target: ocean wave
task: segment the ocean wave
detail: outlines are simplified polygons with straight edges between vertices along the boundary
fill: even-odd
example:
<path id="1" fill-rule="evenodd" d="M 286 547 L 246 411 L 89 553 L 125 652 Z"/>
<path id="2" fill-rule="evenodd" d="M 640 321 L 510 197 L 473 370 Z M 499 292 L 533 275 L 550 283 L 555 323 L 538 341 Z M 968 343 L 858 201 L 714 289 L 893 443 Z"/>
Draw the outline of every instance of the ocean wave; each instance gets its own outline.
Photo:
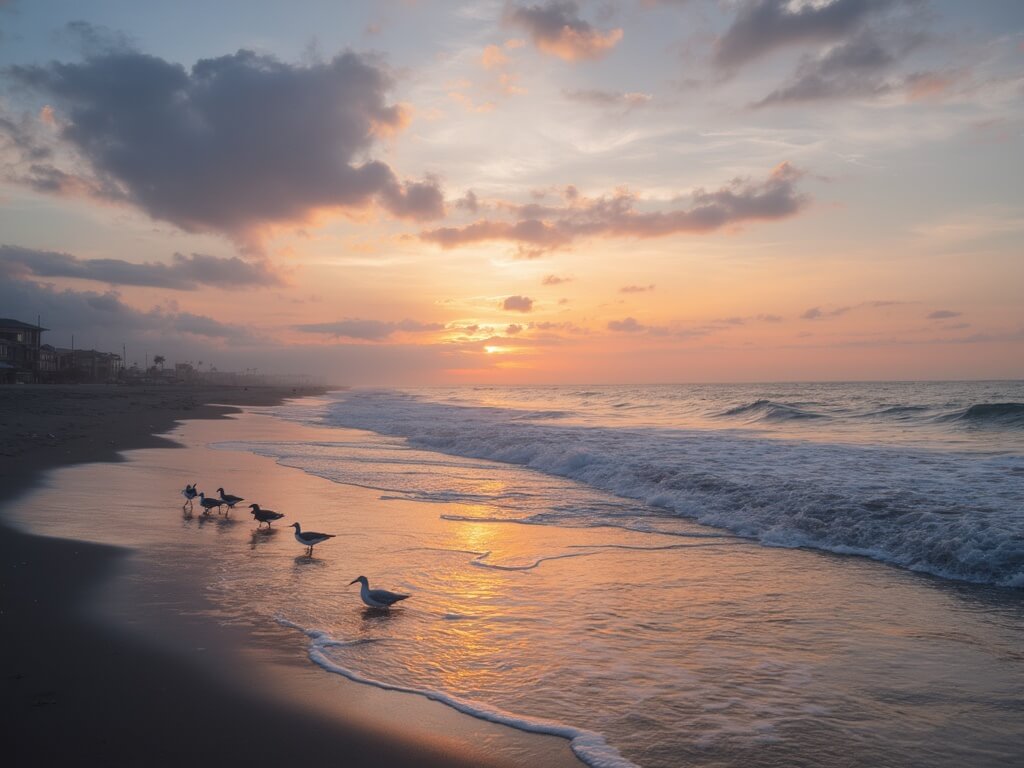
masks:
<path id="1" fill-rule="evenodd" d="M 441 691 L 389 683 L 365 676 L 354 670 L 339 664 L 330 658 L 326 651 L 333 647 L 348 647 L 351 643 L 337 640 L 325 632 L 307 628 L 278 616 L 277 622 L 281 625 L 301 632 L 310 639 L 309 658 L 324 670 L 343 676 L 352 681 L 385 690 L 417 695 L 442 703 L 458 711 L 479 719 L 507 726 L 525 732 L 558 736 L 569 740 L 573 752 L 585 763 L 593 768 L 640 768 L 623 757 L 598 733 L 555 722 L 518 716 L 485 704 L 460 698 Z"/>
<path id="2" fill-rule="evenodd" d="M 736 417 L 745 417 L 753 421 L 777 421 L 823 419 L 829 418 L 824 414 L 809 411 L 791 404 L 774 402 L 766 399 L 761 399 L 746 404 L 734 407 L 716 414 L 719 418 Z"/>
<path id="3" fill-rule="evenodd" d="M 872 411 L 862 414 L 862 416 L 867 418 L 876 417 L 906 418 L 931 410 L 930 406 L 920 405 L 901 405 L 899 406 L 892 406 Z"/>
<path id="4" fill-rule="evenodd" d="M 539 411 L 531 411 L 525 412 L 515 418 L 523 420 L 546 420 L 563 419 L 570 415 L 568 412 L 560 410 L 543 410 Z"/>
<path id="5" fill-rule="evenodd" d="M 939 417 L 939 421 L 948 422 L 958 422 L 975 427 L 991 426 L 996 427 L 1024 427 L 1024 403 L 1008 402 L 1001 403 L 985 403 L 972 405 L 962 410 L 956 411 Z"/>
<path id="6" fill-rule="evenodd" d="M 406 439 L 413 448 L 519 465 L 576 481 L 645 505 L 622 515 L 596 508 L 576 508 L 553 499 L 542 517 L 515 520 L 520 523 L 577 526 L 610 525 L 637 530 L 646 518 L 652 522 L 652 532 L 668 533 L 665 520 L 686 518 L 773 546 L 812 548 L 867 557 L 946 578 L 1015 587 L 1024 586 L 1024 457 L 990 456 L 790 441 L 720 432 L 577 426 L 557 423 L 531 423 L 512 418 L 517 412 L 459 406 L 409 398 L 398 400 L 376 393 L 349 393 L 320 415 L 327 425 L 359 428 Z"/>

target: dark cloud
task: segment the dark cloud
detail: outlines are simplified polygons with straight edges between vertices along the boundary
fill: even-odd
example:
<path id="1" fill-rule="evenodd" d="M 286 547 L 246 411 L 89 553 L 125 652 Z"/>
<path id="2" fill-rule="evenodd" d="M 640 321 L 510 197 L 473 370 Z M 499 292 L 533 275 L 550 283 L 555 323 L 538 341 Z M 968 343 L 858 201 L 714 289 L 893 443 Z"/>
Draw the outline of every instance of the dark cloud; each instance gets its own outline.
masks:
<path id="1" fill-rule="evenodd" d="M 506 298 L 501 304 L 501 308 L 511 311 L 530 312 L 533 307 L 534 300 L 528 297 L 519 295 L 514 295 Z"/>
<path id="2" fill-rule="evenodd" d="M 244 326 L 221 322 L 206 316 L 178 311 L 173 305 L 141 311 L 125 303 L 117 291 L 109 290 L 105 292 L 66 290 L 8 276 L 0 282 L 0 304 L 11 317 L 34 318 L 40 315 L 42 325 L 52 330 L 44 340 L 57 345 L 67 345 L 73 333 L 80 348 L 93 347 L 112 351 L 126 341 L 157 340 L 172 340 L 180 344 L 190 343 L 189 339 L 198 339 L 205 343 L 258 344 L 263 340 Z"/>
<path id="3" fill-rule="evenodd" d="M 519 334 L 523 330 L 523 326 L 519 324 L 509 324 L 505 330 L 505 334 L 509 336 Z"/>
<path id="4" fill-rule="evenodd" d="M 178 290 L 193 290 L 202 284 L 230 290 L 260 286 L 282 285 L 282 280 L 263 262 L 247 262 L 237 257 L 223 258 L 201 254 L 184 255 L 175 253 L 170 264 L 153 262 L 135 263 L 117 259 L 81 259 L 69 254 L 4 245 L 0 249 L 0 273 L 41 278 L 62 277 L 82 279 L 118 285 L 150 286 Z"/>
<path id="5" fill-rule="evenodd" d="M 544 285 L 560 285 L 572 281 L 572 277 L 564 277 L 552 274 L 544 276 L 542 283 Z"/>
<path id="6" fill-rule="evenodd" d="M 945 310 L 936 310 L 927 315 L 928 319 L 949 319 L 959 317 L 963 314 L 957 311 Z"/>
<path id="7" fill-rule="evenodd" d="M 649 284 L 647 285 L 630 285 L 624 286 L 619 289 L 620 293 L 628 294 L 649 292 L 655 289 L 655 284 Z"/>
<path id="8" fill-rule="evenodd" d="M 922 91 L 936 88 L 938 83 L 947 84 L 947 79 L 938 79 L 931 73 L 920 73 L 906 79 L 892 77 L 890 71 L 896 63 L 906 57 L 924 39 L 918 32 L 906 33 L 890 30 L 885 33 L 867 29 L 859 32 L 852 39 L 834 46 L 821 55 L 803 57 L 789 81 L 755 104 L 755 106 L 845 98 L 875 97 L 905 87 Z"/>
<path id="9" fill-rule="evenodd" d="M 188 231 L 221 231 L 237 238 L 248 238 L 263 225 L 298 221 L 320 208 L 359 207 L 376 202 L 396 216 L 420 220 L 443 214 L 443 197 L 437 181 L 402 182 L 387 164 L 366 157 L 379 133 L 400 130 L 406 118 L 401 108 L 386 101 L 392 79 L 375 63 L 354 53 L 344 53 L 325 63 L 294 65 L 249 51 L 198 61 L 190 70 L 157 57 L 115 47 L 88 56 L 83 62 L 11 67 L 6 72 L 15 82 L 55 105 L 61 140 L 88 162 L 91 172 L 80 178 L 53 164 L 40 164 L 27 178 L 39 187 L 67 192 L 75 183 L 93 194 L 136 205 L 155 218 L 169 221 Z"/>
<path id="10" fill-rule="evenodd" d="M 520 215 L 532 215 L 512 222 L 484 220 L 462 227 L 447 227 L 421 232 L 421 238 L 447 249 L 478 242 L 502 240 L 547 250 L 565 246 L 579 238 L 596 236 L 655 237 L 683 233 L 701 233 L 748 221 L 779 219 L 795 214 L 805 203 L 805 199 L 797 190 L 797 183 L 803 174 L 788 163 L 782 163 L 761 183 L 739 179 L 715 191 L 699 190 L 693 193 L 690 207 L 644 213 L 636 210 L 638 199 L 625 191 L 610 197 L 574 201 L 563 207 L 536 205 L 510 207 Z"/>
<path id="11" fill-rule="evenodd" d="M 724 68 L 732 68 L 749 62 L 775 49 L 797 44 L 825 43 L 844 39 L 861 28 L 871 15 L 905 3 L 907 0 L 833 0 L 826 4 L 805 3 L 798 5 L 788 0 L 747 0 L 718 42 L 715 54 L 715 63 Z"/>
<path id="12" fill-rule="evenodd" d="M 862 35 L 855 40 L 834 47 L 820 57 L 808 57 L 802 60 L 790 81 L 774 91 L 755 105 L 760 106 L 789 102 L 799 102 L 838 98 L 882 95 L 892 88 L 880 75 L 896 58 L 881 46 L 878 41 L 867 35 Z"/>
<path id="13" fill-rule="evenodd" d="M 454 205 L 458 208 L 474 213 L 478 212 L 479 205 L 477 195 L 472 190 L 468 190 L 463 197 L 457 200 Z"/>
<path id="14" fill-rule="evenodd" d="M 348 318 L 341 321 L 322 323 L 298 325 L 295 329 L 309 333 L 315 333 L 367 341 L 380 341 L 388 338 L 397 332 L 419 333 L 443 330 L 445 326 L 439 323 L 424 323 L 408 319 L 397 322 L 382 321 L 369 319 Z"/>
<path id="15" fill-rule="evenodd" d="M 446 249 L 477 242 L 503 240 L 550 249 L 568 244 L 572 239 L 554 227 L 542 221 L 533 218 L 516 222 L 502 222 L 485 220 L 462 227 L 445 227 L 423 232 L 420 236 L 425 240 L 436 243 Z"/>
<path id="16" fill-rule="evenodd" d="M 580 16 L 579 4 L 573 0 L 547 0 L 547 2 L 531 5 L 512 5 L 506 13 L 507 21 L 523 28 L 528 32 L 537 48 L 544 52 L 569 61 L 601 58 L 622 39 L 622 29 L 613 29 L 602 32 Z"/>

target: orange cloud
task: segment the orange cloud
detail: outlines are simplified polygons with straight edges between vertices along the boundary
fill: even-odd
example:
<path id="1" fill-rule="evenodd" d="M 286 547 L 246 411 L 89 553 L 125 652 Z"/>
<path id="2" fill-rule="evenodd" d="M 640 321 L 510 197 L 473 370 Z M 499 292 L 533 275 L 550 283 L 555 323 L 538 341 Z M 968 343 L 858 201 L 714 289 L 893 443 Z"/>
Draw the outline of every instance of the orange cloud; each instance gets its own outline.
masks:
<path id="1" fill-rule="evenodd" d="M 573 0 L 549 0 L 543 4 L 513 7 L 507 15 L 508 20 L 526 30 L 539 50 L 567 61 L 575 61 L 600 58 L 617 45 L 623 36 L 623 29 L 617 28 L 602 32 L 580 17 L 578 3 Z"/>
<path id="2" fill-rule="evenodd" d="M 489 70 L 506 65 L 509 61 L 508 57 L 498 45 L 490 45 L 485 48 L 480 60 L 481 64 L 485 69 Z"/>
<path id="3" fill-rule="evenodd" d="M 603 35 L 595 31 L 581 32 L 567 26 L 562 28 L 557 38 L 551 40 L 543 39 L 538 41 L 538 49 L 567 61 L 573 61 L 599 58 L 604 55 L 620 41 L 623 35 L 623 29 L 614 29 Z"/>

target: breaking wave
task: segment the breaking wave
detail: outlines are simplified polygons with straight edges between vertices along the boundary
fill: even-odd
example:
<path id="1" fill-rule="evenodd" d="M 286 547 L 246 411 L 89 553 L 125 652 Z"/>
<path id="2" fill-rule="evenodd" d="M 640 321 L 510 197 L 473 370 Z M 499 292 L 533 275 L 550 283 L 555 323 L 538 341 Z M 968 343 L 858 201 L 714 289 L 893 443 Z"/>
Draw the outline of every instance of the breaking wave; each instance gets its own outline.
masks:
<path id="1" fill-rule="evenodd" d="M 717 415 L 722 418 L 733 417 L 745 417 L 750 420 L 761 421 L 778 421 L 816 419 L 827 419 L 826 415 L 806 410 L 791 404 L 773 402 L 769 400 L 762 399 L 726 410 Z"/>
<path id="2" fill-rule="evenodd" d="M 770 546 L 805 547 L 863 556 L 941 577 L 1011 587 L 1024 587 L 1024 457 L 932 451 L 876 445 L 847 445 L 774 439 L 723 431 L 587 426 L 548 420 L 524 420 L 522 410 L 454 405 L 396 392 L 350 392 L 329 403 L 316 419 L 326 425 L 363 429 L 406 440 L 412 448 L 524 466 L 552 475 L 569 478 L 623 498 L 643 502 L 651 519 L 684 518 L 724 529 Z M 551 504 L 544 516 L 528 522 L 577 526 L 585 513 L 586 524 L 625 525 L 614 513 Z M 966 408 L 961 418 L 979 420 L 1024 419 L 1024 404 L 1006 403 Z M 743 413 L 776 409 L 782 404 L 766 401 L 731 410 Z"/>
<path id="3" fill-rule="evenodd" d="M 968 425 L 978 427 L 992 426 L 997 427 L 1024 427 L 1024 403 L 1007 402 L 1003 403 L 988 403 L 972 405 L 965 409 L 941 416 L 940 421 L 962 423 Z"/>

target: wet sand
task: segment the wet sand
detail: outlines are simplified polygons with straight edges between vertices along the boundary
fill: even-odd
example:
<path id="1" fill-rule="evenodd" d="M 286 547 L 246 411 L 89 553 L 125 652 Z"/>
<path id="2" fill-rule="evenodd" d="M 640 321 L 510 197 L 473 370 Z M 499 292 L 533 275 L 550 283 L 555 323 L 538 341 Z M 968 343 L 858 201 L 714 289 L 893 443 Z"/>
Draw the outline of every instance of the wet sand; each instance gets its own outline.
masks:
<path id="1" fill-rule="evenodd" d="M 27 534 L 5 524 L 0 529 L 0 634 L 4 639 L 2 716 L 10 738 L 7 749 L 14 765 L 52 765 L 83 761 L 114 765 L 246 764 L 271 765 L 343 761 L 347 765 L 578 765 L 565 740 L 532 736 L 469 718 L 420 697 L 375 690 L 317 672 L 297 643 L 292 652 L 275 643 L 254 646 L 248 654 L 231 653 L 237 642 L 251 642 L 251 634 L 209 621 L 202 591 L 182 584 L 170 600 L 165 590 L 157 603 L 140 602 L 131 549 Z M 0 390 L 0 480 L 4 488 L 5 514 L 28 515 L 32 488 L 46 482 L 45 471 L 74 463 L 119 461 L 119 450 L 177 446 L 162 436 L 177 420 L 222 418 L 233 409 L 210 404 L 266 405 L 303 392 L 270 388 L 151 389 L 14 387 Z M 82 514 L 103 514 L 89 504 Z M 120 621 L 109 621 L 113 602 Z"/>

